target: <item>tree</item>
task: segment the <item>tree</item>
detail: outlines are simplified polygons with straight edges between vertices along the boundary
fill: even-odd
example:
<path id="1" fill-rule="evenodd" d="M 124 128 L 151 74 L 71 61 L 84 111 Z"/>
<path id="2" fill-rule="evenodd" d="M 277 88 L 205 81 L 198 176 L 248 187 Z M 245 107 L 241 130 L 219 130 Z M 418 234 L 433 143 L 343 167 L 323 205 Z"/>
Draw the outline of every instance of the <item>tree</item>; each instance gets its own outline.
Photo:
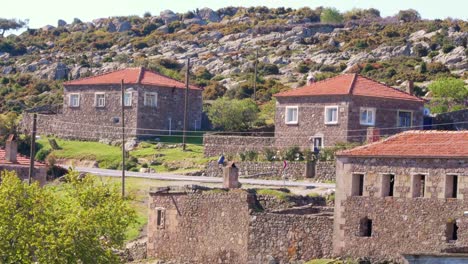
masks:
<path id="1" fill-rule="evenodd" d="M 227 131 L 238 131 L 248 129 L 252 127 L 254 123 L 257 119 L 259 110 L 258 107 L 253 100 L 249 99 L 237 100 L 236 99 L 230 100 L 225 98 L 221 98 L 214 101 L 212 105 L 208 109 L 207 114 L 209 119 L 213 125 L 217 128 L 221 128 Z"/>
<path id="2" fill-rule="evenodd" d="M 323 23 L 342 23 L 343 21 L 343 17 L 339 11 L 335 8 L 324 8 L 320 16 L 320 21 Z"/>
<path id="3" fill-rule="evenodd" d="M 27 23 L 27 21 L 25 21 L 14 19 L 10 19 L 0 18 L 0 30 L 2 30 L 1 35 L 3 37 L 5 32 L 9 30 L 17 30 L 23 28 Z"/>
<path id="4" fill-rule="evenodd" d="M 412 9 L 407 9 L 409 10 L 402 10 L 397 14 L 397 18 L 402 21 L 407 22 L 413 22 L 421 20 L 421 16 L 420 15 L 416 10 Z"/>
<path id="5" fill-rule="evenodd" d="M 468 87 L 463 80 L 451 77 L 449 78 L 442 78 L 438 79 L 432 83 L 428 87 L 432 95 L 433 99 L 430 106 L 433 113 L 438 113 L 457 110 L 464 108 L 465 101 L 468 97 Z"/>
<path id="6" fill-rule="evenodd" d="M 0 144 L 3 144 L 6 139 L 6 137 L 10 134 L 16 133 L 16 129 L 18 125 L 19 119 L 19 115 L 13 112 L 8 112 L 10 113 L 0 114 Z"/>
<path id="7" fill-rule="evenodd" d="M 30 185 L 22 182 L 14 173 L 2 172 L 0 188 L 0 238 L 0 263 L 116 263 L 120 262 L 119 256 L 114 253 L 114 249 L 122 247 L 124 242 L 126 229 L 135 220 L 135 213 L 126 201 L 121 198 L 119 189 L 115 186 L 102 183 L 92 176 L 87 176 L 80 178 L 76 172 L 66 175 L 68 182 L 56 187 L 47 186 L 42 188 L 36 183 Z"/>

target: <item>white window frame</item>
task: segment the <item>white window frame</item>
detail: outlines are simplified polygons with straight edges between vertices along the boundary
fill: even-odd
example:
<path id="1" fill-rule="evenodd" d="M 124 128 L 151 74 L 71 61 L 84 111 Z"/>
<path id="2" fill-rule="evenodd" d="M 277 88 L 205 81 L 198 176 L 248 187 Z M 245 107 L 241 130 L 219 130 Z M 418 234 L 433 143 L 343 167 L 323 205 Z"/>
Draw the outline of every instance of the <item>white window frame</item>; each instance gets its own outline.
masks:
<path id="1" fill-rule="evenodd" d="M 324 123 L 327 124 L 338 124 L 339 112 L 339 106 L 335 105 L 333 106 L 325 106 L 324 115 Z M 335 120 L 330 121 L 328 120 L 327 119 L 328 115 L 327 115 L 329 110 L 332 110 L 330 109 L 335 109 L 336 111 L 336 115 Z"/>
<path id="2" fill-rule="evenodd" d="M 376 119 L 376 108 L 365 107 L 361 107 L 359 113 L 359 120 L 361 125 L 368 125 L 372 126 L 375 125 Z M 362 114 L 363 112 L 367 112 L 366 116 L 367 118 L 366 122 L 363 122 L 362 118 Z M 372 112 L 372 116 L 373 118 L 371 122 L 368 122 L 369 117 L 368 119 L 369 114 L 367 113 Z"/>
<path id="3" fill-rule="evenodd" d="M 298 120 L 299 116 L 298 106 L 286 106 L 285 109 L 285 123 L 289 125 L 293 125 L 298 124 Z M 296 120 L 288 120 L 288 111 L 291 110 L 296 110 Z"/>
<path id="4" fill-rule="evenodd" d="M 96 92 L 95 95 L 95 107 L 102 108 L 106 106 L 106 102 L 105 93 L 101 92 Z M 101 102 L 98 97 L 101 97 L 99 96 L 104 96 L 102 97 L 103 101 L 102 99 L 102 105 Z"/>
<path id="5" fill-rule="evenodd" d="M 132 106 L 133 93 L 131 92 L 125 92 L 124 95 L 124 107 L 128 107 Z M 125 99 L 128 98 L 128 101 Z M 129 95 L 128 96 L 128 97 L 125 96 Z"/>
<path id="6" fill-rule="evenodd" d="M 145 92 L 144 95 L 144 105 L 146 106 L 153 107 L 157 107 L 158 103 L 158 93 L 154 92 Z M 147 101 L 147 96 L 153 96 L 153 95 L 155 96 L 155 100 L 154 104 L 149 104 L 148 99 Z"/>
<path id="7" fill-rule="evenodd" d="M 397 122 L 396 126 L 399 128 L 408 128 L 412 127 L 413 121 L 413 111 L 409 110 L 398 110 L 397 113 Z M 410 122 L 409 126 L 400 126 L 400 117 L 399 115 L 401 112 L 410 113 Z"/>
<path id="8" fill-rule="evenodd" d="M 72 93 L 70 94 L 69 95 L 69 107 L 79 107 L 80 105 L 80 94 L 78 93 Z M 74 101 L 72 97 L 74 96 L 77 96 L 77 101 L 76 99 L 77 104 L 73 104 Z"/>

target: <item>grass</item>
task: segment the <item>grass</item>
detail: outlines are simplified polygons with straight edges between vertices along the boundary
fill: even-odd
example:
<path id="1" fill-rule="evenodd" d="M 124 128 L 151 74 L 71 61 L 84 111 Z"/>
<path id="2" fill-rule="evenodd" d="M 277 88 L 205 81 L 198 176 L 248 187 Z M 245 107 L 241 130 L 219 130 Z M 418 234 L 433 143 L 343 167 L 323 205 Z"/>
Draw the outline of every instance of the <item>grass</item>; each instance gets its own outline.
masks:
<path id="1" fill-rule="evenodd" d="M 158 142 L 142 141 L 137 148 L 129 152 L 131 158 L 136 159 L 140 159 L 141 164 L 135 164 L 134 170 L 139 170 L 144 163 L 153 163 L 148 166 L 158 172 L 185 172 L 203 169 L 210 159 L 204 157 L 203 150 L 203 145 L 187 144 L 186 151 L 182 151 L 181 147 L 170 148 L 166 147 L 160 149 L 156 149 Z M 97 161 L 99 168 L 116 169 L 121 165 L 121 148 L 97 142 L 80 141 L 55 139 L 61 149 L 52 151 L 53 156 L 58 159 L 85 160 Z M 47 138 L 42 138 L 37 141 L 40 149 L 52 150 Z M 177 136 L 167 137 L 176 144 L 178 140 Z"/>
<path id="2" fill-rule="evenodd" d="M 340 264 L 344 262 L 338 260 L 332 259 L 313 259 L 315 260 L 311 260 L 305 263 L 306 264 Z"/>
<path id="3" fill-rule="evenodd" d="M 282 200 L 287 200 L 290 195 L 291 194 L 282 191 L 271 189 L 259 189 L 255 192 L 259 195 L 266 195 L 275 196 L 277 199 Z"/>

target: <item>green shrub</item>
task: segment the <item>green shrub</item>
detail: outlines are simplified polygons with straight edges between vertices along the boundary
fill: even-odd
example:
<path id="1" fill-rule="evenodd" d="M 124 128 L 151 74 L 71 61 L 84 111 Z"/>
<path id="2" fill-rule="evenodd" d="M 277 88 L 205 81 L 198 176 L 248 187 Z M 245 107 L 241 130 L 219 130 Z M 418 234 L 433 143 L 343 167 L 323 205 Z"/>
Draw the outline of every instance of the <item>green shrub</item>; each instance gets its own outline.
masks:
<path id="1" fill-rule="evenodd" d="M 447 44 L 442 47 L 442 51 L 445 53 L 448 53 L 452 51 L 455 47 L 455 46 L 451 44 Z"/>
<path id="2" fill-rule="evenodd" d="M 297 69 L 299 73 L 305 73 L 309 72 L 310 69 L 308 64 L 307 64 L 303 62 L 302 62 L 298 65 Z"/>
<path id="3" fill-rule="evenodd" d="M 273 196 L 280 200 L 284 201 L 288 199 L 288 197 L 290 194 L 279 190 L 269 189 L 260 189 L 255 191 L 259 195 L 264 195 Z"/>
<path id="4" fill-rule="evenodd" d="M 431 51 L 428 55 L 428 57 L 432 59 L 433 58 L 437 56 L 438 54 L 439 56 L 439 52 L 437 51 Z"/>
<path id="5" fill-rule="evenodd" d="M 50 149 L 42 148 L 36 153 L 35 158 L 36 160 L 41 161 L 45 161 L 47 157 L 50 153 L 51 151 Z"/>
<path id="6" fill-rule="evenodd" d="M 415 54 L 419 57 L 424 57 L 428 55 L 428 51 L 427 48 L 420 44 L 418 44 L 414 46 L 414 50 Z"/>
<path id="7" fill-rule="evenodd" d="M 265 157 L 266 160 L 269 161 L 274 161 L 276 156 L 276 151 L 272 149 L 268 148 L 267 148 L 265 149 L 264 149 L 263 153 Z"/>
<path id="8" fill-rule="evenodd" d="M 355 44 L 355 47 L 359 49 L 364 49 L 368 47 L 369 46 L 367 42 L 368 41 L 362 40 L 357 40 Z"/>
<path id="9" fill-rule="evenodd" d="M 258 157 L 258 153 L 256 151 L 250 150 L 251 151 L 247 151 L 246 154 L 248 161 L 256 161 Z"/>
<path id="10" fill-rule="evenodd" d="M 284 159 L 285 159 L 289 161 L 297 161 L 302 160 L 304 159 L 299 147 L 298 146 L 294 146 L 287 149 L 284 154 Z"/>

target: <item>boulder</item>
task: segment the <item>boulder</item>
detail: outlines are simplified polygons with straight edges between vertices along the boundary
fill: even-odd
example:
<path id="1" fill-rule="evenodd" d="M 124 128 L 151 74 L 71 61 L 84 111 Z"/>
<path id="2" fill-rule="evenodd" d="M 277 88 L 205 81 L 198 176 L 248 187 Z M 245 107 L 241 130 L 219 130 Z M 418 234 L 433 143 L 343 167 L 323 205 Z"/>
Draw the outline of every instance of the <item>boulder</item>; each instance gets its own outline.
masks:
<path id="1" fill-rule="evenodd" d="M 465 53 L 465 48 L 461 46 L 454 49 L 449 53 L 445 54 L 442 54 L 444 53 L 437 55 L 439 56 L 434 57 L 434 60 L 444 64 L 451 69 L 462 69 L 466 66 L 468 62 Z"/>
<path id="2" fill-rule="evenodd" d="M 117 24 L 117 31 L 119 32 L 123 32 L 131 30 L 132 27 L 130 22 L 128 21 L 123 21 Z"/>
<path id="3" fill-rule="evenodd" d="M 54 29 L 55 29 L 55 27 L 51 25 L 45 25 L 47 26 L 43 26 L 41 29 L 41 30 L 46 31 L 50 31 Z"/>
<path id="4" fill-rule="evenodd" d="M 61 19 L 59 19 L 57 23 L 57 27 L 63 27 L 67 25 L 66 21 L 65 21 Z"/>
<path id="5" fill-rule="evenodd" d="M 203 20 L 199 18 L 195 18 L 197 17 L 189 19 L 184 19 L 183 22 L 185 25 L 199 24 L 197 25 L 206 25 L 206 22 Z"/>
<path id="6" fill-rule="evenodd" d="M 73 20 L 73 24 L 80 24 L 83 22 L 78 18 L 74 18 Z"/>
<path id="7" fill-rule="evenodd" d="M 115 23 L 109 22 L 107 26 L 107 31 L 111 33 L 116 32 L 117 30 L 116 26 L 113 24 Z"/>
<path id="8" fill-rule="evenodd" d="M 63 80 L 67 79 L 69 72 L 69 68 L 63 63 L 59 62 L 51 65 L 37 74 L 41 76 L 41 78 L 46 78 L 50 80 Z"/>
<path id="9" fill-rule="evenodd" d="M 157 27 L 157 31 L 164 33 L 167 33 L 165 34 L 169 33 L 169 29 L 167 25 L 164 25 L 162 26 L 158 28 Z"/>
<path id="10" fill-rule="evenodd" d="M 134 149 L 138 146 L 138 140 L 137 142 L 136 138 L 129 138 L 131 139 L 127 139 L 125 143 L 125 149 L 126 151 L 130 151 Z"/>
<path id="11" fill-rule="evenodd" d="M 177 16 L 173 11 L 169 10 L 165 10 L 165 11 L 160 12 L 160 16 L 161 18 L 164 22 L 167 25 L 175 21 L 179 20 L 178 14 Z"/>
<path id="12" fill-rule="evenodd" d="M 16 73 L 16 71 L 14 67 L 12 66 L 7 66 L 3 68 L 2 73 L 3 74 L 5 75 L 12 74 Z"/>
<path id="13" fill-rule="evenodd" d="M 221 19 L 217 13 L 211 9 L 209 8 L 204 8 L 200 10 L 199 10 L 198 14 L 201 18 L 202 19 L 211 22 L 219 22 Z"/>

